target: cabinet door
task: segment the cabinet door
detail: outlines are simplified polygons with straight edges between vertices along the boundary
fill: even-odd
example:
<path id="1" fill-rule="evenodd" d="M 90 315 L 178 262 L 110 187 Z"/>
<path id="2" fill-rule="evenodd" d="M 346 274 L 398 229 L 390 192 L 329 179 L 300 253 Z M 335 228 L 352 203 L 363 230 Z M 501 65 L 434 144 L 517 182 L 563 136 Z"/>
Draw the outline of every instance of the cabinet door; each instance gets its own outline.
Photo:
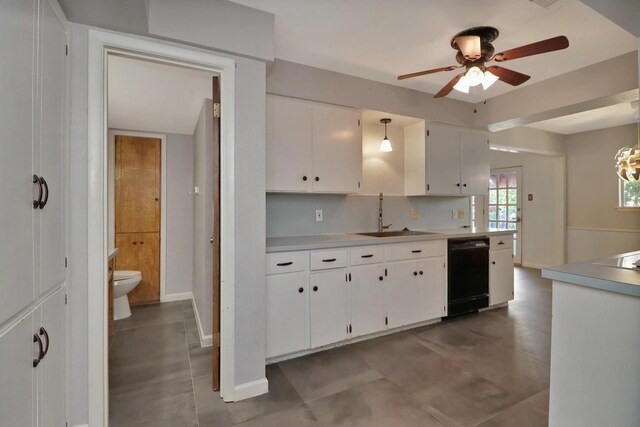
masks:
<path id="1" fill-rule="evenodd" d="M 462 186 L 460 191 L 465 195 L 488 195 L 490 165 L 489 158 L 489 149 L 488 136 L 483 133 L 466 130 L 461 130 L 460 151 L 460 169 Z"/>
<path id="2" fill-rule="evenodd" d="M 41 327 L 46 330 L 48 337 L 48 344 L 45 337 L 41 337 L 44 345 L 48 347 L 46 355 L 40 363 L 37 369 L 39 377 L 38 405 L 39 419 L 38 427 L 55 427 L 64 426 L 66 417 L 65 390 L 65 364 L 64 303 L 64 289 L 60 289 L 45 301 L 41 307 Z"/>
<path id="3" fill-rule="evenodd" d="M 351 336 L 354 337 L 381 331 L 385 329 L 385 319 L 386 313 L 385 294 L 384 267 L 380 264 L 375 264 L 351 268 L 351 280 L 349 283 L 349 302 L 351 323 Z"/>
<path id="4" fill-rule="evenodd" d="M 276 96 L 267 96 L 266 149 L 266 191 L 283 191 L 306 192 L 311 191 L 312 121 L 312 108 L 310 103 Z"/>
<path id="5" fill-rule="evenodd" d="M 388 327 L 392 328 L 410 324 L 416 322 L 419 317 L 419 306 L 417 298 L 418 294 L 417 289 L 417 281 L 414 273 L 418 274 L 415 261 L 401 261 L 386 264 L 388 273 L 386 286 Z"/>
<path id="6" fill-rule="evenodd" d="M 428 125 L 427 148 L 427 172 L 426 176 L 428 187 L 427 194 L 434 195 L 456 195 L 460 194 L 460 134 L 458 129 L 434 125 Z"/>
<path id="7" fill-rule="evenodd" d="M 309 285 L 311 289 L 310 294 L 310 337 L 311 347 L 314 348 L 340 341 L 347 338 L 348 318 L 347 269 L 328 270 L 310 275 Z"/>
<path id="8" fill-rule="evenodd" d="M 356 110 L 330 106 L 314 105 L 313 110 L 313 192 L 352 193 L 360 192 L 360 184 L 362 177 L 362 145 L 360 127 L 360 113 Z"/>
<path id="9" fill-rule="evenodd" d="M 268 358 L 307 349 L 309 345 L 309 313 L 308 309 L 309 303 L 309 292 L 306 272 L 271 275 L 266 277 L 267 304 L 266 309 L 267 315 L 266 352 Z"/>
<path id="10" fill-rule="evenodd" d="M 16 324 L 0 337 L 0 424 L 4 426 L 30 426 L 35 425 L 34 412 L 35 403 L 33 393 L 35 370 L 32 363 L 37 354 L 37 344 L 33 343 L 34 326 L 33 313 Z"/>
<path id="11" fill-rule="evenodd" d="M 417 299 L 419 306 L 418 312 L 420 321 L 430 320 L 442 317 L 446 315 L 446 267 L 444 257 L 435 257 L 416 261 L 416 265 L 418 273 L 417 279 L 418 285 L 418 297 Z"/>
<path id="12" fill-rule="evenodd" d="M 33 112 L 32 95 L 34 65 L 33 60 L 35 49 L 34 31 L 35 1 L 29 0 L 8 0 L 0 3 L 0 39 L 4 41 L 0 46 L 0 56 L 6 59 L 2 66 L 0 82 L 0 126 L 2 132 L 2 141 L 0 145 L 0 234 L 4 242 L 0 246 L 0 324 L 31 302 L 34 296 L 33 257 L 33 199 L 38 196 L 32 181 L 32 128 Z"/>
<path id="13" fill-rule="evenodd" d="M 137 263 L 137 267 L 132 269 L 141 272 L 141 281 L 135 289 L 128 294 L 129 302 L 134 305 L 151 303 L 159 301 L 160 287 L 160 248 L 159 233 L 134 233 L 137 240 L 133 246 L 137 246 L 136 253 Z"/>
<path id="14" fill-rule="evenodd" d="M 39 295 L 64 281 L 64 264 L 65 250 L 64 233 L 65 229 L 64 210 L 65 205 L 64 182 L 64 133 L 66 38 L 65 31 L 48 1 L 41 1 L 40 46 L 40 64 L 39 69 L 40 91 L 39 101 L 40 107 L 40 124 L 36 138 L 39 142 L 39 166 L 34 170 L 46 180 L 48 191 L 46 204 L 43 209 L 38 211 L 39 225 L 39 246 L 40 250 L 39 265 Z"/>
<path id="15" fill-rule="evenodd" d="M 512 253 L 512 249 L 504 249 L 502 250 L 490 251 L 489 256 L 490 261 L 489 270 L 489 305 L 499 304 L 514 299 L 514 271 Z"/>

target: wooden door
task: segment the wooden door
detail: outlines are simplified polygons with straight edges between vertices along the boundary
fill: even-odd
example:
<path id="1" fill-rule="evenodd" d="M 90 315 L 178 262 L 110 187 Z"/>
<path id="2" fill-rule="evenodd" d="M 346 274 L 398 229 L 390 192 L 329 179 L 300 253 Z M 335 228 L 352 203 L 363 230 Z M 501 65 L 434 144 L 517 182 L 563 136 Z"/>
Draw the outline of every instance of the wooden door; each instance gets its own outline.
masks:
<path id="1" fill-rule="evenodd" d="M 132 235 L 134 239 L 133 245 L 136 249 L 136 270 L 141 272 L 142 280 L 134 290 L 128 294 L 130 304 L 143 304 L 157 302 L 159 298 L 160 266 L 160 246 L 159 233 L 136 233 Z M 118 261 L 122 255 L 118 255 Z"/>
<path id="2" fill-rule="evenodd" d="M 116 233 L 127 233 L 160 232 L 160 139 L 117 135 L 116 140 L 115 169 L 115 221 Z"/>
<path id="3" fill-rule="evenodd" d="M 220 107 L 221 97 L 219 77 L 214 76 L 212 79 L 212 98 L 214 109 L 212 128 L 213 146 L 213 232 L 212 240 L 213 248 L 213 297 L 212 301 L 213 309 L 213 329 L 212 364 L 212 383 L 214 390 L 220 390 L 220 310 L 221 284 L 220 251 L 221 247 L 220 230 L 221 185 L 220 172 L 221 169 L 220 160 L 221 149 L 220 144 Z"/>

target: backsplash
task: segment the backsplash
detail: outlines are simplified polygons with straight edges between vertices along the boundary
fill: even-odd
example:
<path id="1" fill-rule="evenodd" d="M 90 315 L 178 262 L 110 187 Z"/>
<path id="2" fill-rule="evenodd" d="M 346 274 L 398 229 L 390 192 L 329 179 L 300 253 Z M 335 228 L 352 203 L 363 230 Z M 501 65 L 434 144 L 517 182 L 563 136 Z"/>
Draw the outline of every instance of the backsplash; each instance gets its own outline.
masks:
<path id="1" fill-rule="evenodd" d="M 350 232 L 377 231 L 378 225 L 378 196 L 370 195 L 336 195 L 268 193 L 266 197 L 266 219 L 267 237 L 272 237 Z M 389 230 L 436 228 L 448 228 L 461 227 L 469 224 L 469 197 L 426 197 L 384 196 L 383 205 L 384 224 L 392 224 Z M 451 210 L 464 210 L 464 219 L 452 219 Z M 314 212 L 319 209 L 323 211 L 323 221 L 316 222 Z M 410 218 L 411 208 L 418 210 L 420 216 L 417 220 Z"/>

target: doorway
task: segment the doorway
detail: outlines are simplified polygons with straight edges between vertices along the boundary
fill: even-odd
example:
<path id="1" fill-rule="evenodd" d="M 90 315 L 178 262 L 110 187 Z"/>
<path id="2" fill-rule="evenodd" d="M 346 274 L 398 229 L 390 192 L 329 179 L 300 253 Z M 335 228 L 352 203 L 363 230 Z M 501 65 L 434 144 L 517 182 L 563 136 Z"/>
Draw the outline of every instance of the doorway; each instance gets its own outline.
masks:
<path id="1" fill-rule="evenodd" d="M 488 227 L 495 228 L 513 230 L 513 248 L 514 264 L 522 265 L 522 231 L 522 167 L 518 166 L 509 168 L 491 169 L 490 174 L 488 204 L 487 214 L 488 220 Z"/>

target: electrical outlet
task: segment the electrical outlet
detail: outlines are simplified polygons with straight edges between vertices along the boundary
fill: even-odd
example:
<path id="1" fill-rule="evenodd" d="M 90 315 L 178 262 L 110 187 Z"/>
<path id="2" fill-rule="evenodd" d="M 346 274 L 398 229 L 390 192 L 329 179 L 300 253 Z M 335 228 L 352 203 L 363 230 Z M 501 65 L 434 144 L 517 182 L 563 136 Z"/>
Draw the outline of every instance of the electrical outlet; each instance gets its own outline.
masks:
<path id="1" fill-rule="evenodd" d="M 452 219 L 458 219 L 458 211 L 456 210 L 451 210 L 451 215 Z"/>
<path id="2" fill-rule="evenodd" d="M 458 218 L 460 219 L 464 219 L 465 217 L 465 210 L 463 209 L 459 209 L 458 212 Z"/>
<path id="3" fill-rule="evenodd" d="M 321 210 L 317 210 L 315 211 L 316 217 L 316 222 L 320 222 L 323 221 L 323 211 Z"/>
<path id="4" fill-rule="evenodd" d="M 420 214 L 419 210 L 415 208 L 411 208 L 410 213 L 410 218 L 413 219 L 418 219 L 420 218 Z"/>

